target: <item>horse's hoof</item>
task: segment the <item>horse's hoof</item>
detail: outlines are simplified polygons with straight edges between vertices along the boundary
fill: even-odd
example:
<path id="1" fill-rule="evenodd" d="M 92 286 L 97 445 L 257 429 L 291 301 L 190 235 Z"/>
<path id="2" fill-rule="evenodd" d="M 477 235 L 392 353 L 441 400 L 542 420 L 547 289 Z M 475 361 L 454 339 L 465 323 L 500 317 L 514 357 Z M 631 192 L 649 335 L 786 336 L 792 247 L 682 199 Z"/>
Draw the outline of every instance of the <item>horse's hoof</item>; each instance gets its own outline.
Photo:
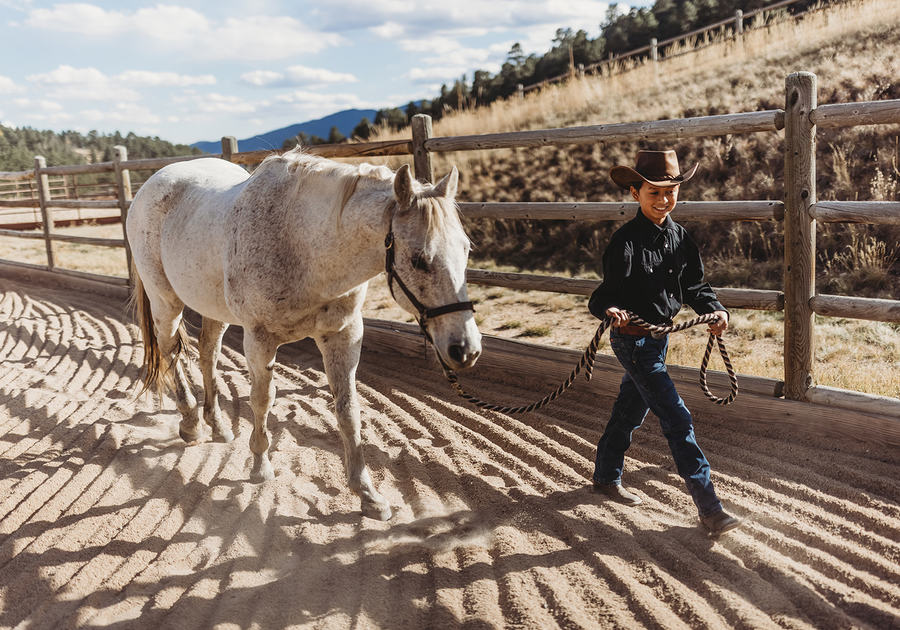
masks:
<path id="1" fill-rule="evenodd" d="M 200 428 L 196 428 L 192 431 L 186 430 L 183 426 L 179 426 L 179 435 L 183 441 L 189 444 L 192 444 L 197 442 L 201 434 Z"/>
<path id="2" fill-rule="evenodd" d="M 388 521 L 392 516 L 392 510 L 389 504 L 385 503 L 381 504 L 372 503 L 370 504 L 362 504 L 362 515 L 365 517 L 381 521 Z"/>
<path id="3" fill-rule="evenodd" d="M 274 479 L 274 470 L 270 461 L 266 458 L 264 459 L 260 458 L 255 461 L 250 476 L 250 480 L 252 483 L 259 484 Z"/>
<path id="4" fill-rule="evenodd" d="M 229 429 L 219 432 L 215 432 L 215 438 L 225 443 L 231 443 L 234 439 L 234 433 Z"/>

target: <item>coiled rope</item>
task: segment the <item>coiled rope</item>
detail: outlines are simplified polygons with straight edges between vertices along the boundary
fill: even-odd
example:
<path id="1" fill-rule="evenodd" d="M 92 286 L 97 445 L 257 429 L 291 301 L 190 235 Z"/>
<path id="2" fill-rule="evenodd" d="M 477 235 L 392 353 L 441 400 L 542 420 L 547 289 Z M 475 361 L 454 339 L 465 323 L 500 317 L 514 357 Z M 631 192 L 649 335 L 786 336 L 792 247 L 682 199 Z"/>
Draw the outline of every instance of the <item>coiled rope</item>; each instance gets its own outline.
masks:
<path id="1" fill-rule="evenodd" d="M 528 413 L 546 406 L 571 387 L 580 372 L 584 368 L 586 381 L 590 381 L 596 356 L 603 334 L 611 324 L 611 319 L 607 317 L 602 320 L 593 338 L 567 379 L 552 392 L 539 400 L 530 404 L 521 406 L 508 406 L 495 404 L 484 401 L 466 392 L 459 383 L 457 374 L 441 361 L 442 368 L 447 379 L 458 395 L 470 403 L 480 408 L 508 414 Z M 710 333 L 707 345 L 700 367 L 700 387 L 707 398 L 719 405 L 728 405 L 736 398 L 738 391 L 737 378 L 721 336 L 717 336 Z M 723 398 L 715 396 L 709 389 L 707 383 L 707 368 L 715 339 L 731 383 L 731 393 Z M 661 335 L 679 331 L 704 323 L 713 323 L 719 319 L 715 314 L 705 314 L 678 324 L 667 326 L 661 326 L 648 323 L 632 313 L 626 311 L 631 323 L 643 328 L 655 335 Z"/>

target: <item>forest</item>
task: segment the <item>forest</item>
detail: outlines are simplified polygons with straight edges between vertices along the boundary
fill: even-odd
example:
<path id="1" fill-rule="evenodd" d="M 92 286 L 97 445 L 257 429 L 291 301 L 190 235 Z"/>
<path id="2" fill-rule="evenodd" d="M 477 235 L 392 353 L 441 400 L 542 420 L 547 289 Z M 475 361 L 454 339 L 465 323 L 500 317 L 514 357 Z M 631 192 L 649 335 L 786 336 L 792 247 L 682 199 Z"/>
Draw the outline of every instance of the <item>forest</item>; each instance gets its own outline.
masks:
<path id="1" fill-rule="evenodd" d="M 114 145 L 125 145 L 130 158 L 166 157 L 202 153 L 198 149 L 182 144 L 174 144 L 156 137 L 144 137 L 129 133 L 123 136 L 120 132 L 101 134 L 94 130 L 84 134 L 73 131 L 56 132 L 47 130 L 37 130 L 29 127 L 13 128 L 0 125 L 0 171 L 21 171 L 33 168 L 35 155 L 44 155 L 49 165 L 95 163 L 112 160 Z"/>

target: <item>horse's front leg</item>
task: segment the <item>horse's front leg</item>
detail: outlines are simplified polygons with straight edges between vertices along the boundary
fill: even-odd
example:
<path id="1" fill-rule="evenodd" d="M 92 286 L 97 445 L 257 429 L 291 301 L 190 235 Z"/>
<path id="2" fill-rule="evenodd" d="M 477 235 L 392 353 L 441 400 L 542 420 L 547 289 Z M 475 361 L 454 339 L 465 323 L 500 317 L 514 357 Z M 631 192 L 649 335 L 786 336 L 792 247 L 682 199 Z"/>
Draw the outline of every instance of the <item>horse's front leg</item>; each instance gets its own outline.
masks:
<path id="1" fill-rule="evenodd" d="M 218 437 L 227 443 L 232 441 L 234 437 L 231 427 L 224 423 L 218 401 L 218 385 L 215 375 L 216 365 L 220 353 L 223 335 L 229 325 L 204 316 L 199 341 L 199 360 L 204 386 L 204 397 L 203 414 L 205 422 L 211 427 L 214 438 Z"/>
<path id="2" fill-rule="evenodd" d="M 250 448 L 254 456 L 250 479 L 255 484 L 274 478 L 274 471 L 268 455 L 270 442 L 267 426 L 267 418 L 275 397 L 275 386 L 273 382 L 273 369 L 278 345 L 267 332 L 257 329 L 244 329 L 244 351 L 248 366 L 251 382 L 250 403 L 254 418 L 254 426 L 250 439 Z"/>
<path id="3" fill-rule="evenodd" d="M 383 521 L 390 519 L 392 514 L 390 505 L 375 489 L 365 462 L 361 441 L 361 421 L 355 379 L 362 343 L 363 326 L 361 317 L 355 317 L 354 321 L 340 331 L 315 336 L 316 342 L 322 354 L 327 376 L 333 395 L 337 420 L 344 447 L 345 468 L 350 488 L 361 496 L 362 515 Z"/>

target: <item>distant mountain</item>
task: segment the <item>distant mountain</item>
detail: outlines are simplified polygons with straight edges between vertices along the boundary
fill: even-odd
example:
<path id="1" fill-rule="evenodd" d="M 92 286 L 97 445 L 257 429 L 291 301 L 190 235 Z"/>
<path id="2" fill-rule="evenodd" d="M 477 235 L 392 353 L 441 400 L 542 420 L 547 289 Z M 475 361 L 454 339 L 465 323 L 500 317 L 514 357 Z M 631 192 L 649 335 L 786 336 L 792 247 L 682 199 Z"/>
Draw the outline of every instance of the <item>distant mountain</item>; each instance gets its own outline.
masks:
<path id="1" fill-rule="evenodd" d="M 319 119 L 296 124 L 245 139 L 238 139 L 238 147 L 240 151 L 247 151 L 281 149 L 284 141 L 297 135 L 302 132 L 324 138 L 328 137 L 331 127 L 336 126 L 341 133 L 348 137 L 363 117 L 368 118 L 370 122 L 374 120 L 377 111 L 373 109 L 351 109 L 338 112 Z M 190 145 L 207 153 L 221 153 L 221 140 L 217 141 L 201 141 Z"/>

